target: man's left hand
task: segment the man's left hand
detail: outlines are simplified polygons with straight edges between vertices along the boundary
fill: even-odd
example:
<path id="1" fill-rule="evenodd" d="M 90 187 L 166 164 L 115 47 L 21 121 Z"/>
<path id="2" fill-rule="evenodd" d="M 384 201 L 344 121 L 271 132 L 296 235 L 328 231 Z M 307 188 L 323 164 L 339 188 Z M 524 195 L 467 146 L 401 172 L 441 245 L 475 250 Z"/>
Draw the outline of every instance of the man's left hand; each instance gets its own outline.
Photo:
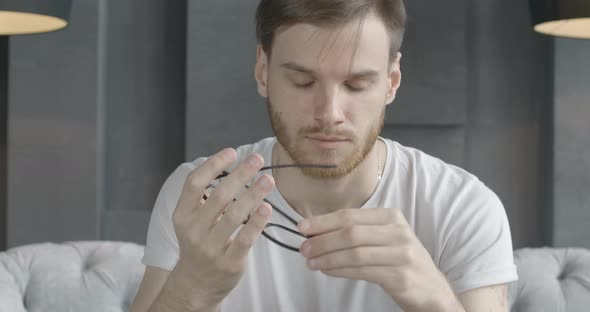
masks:
<path id="1" fill-rule="evenodd" d="M 404 311 L 463 311 L 458 300 L 443 274 L 437 268 L 430 255 L 417 238 L 400 210 L 391 208 L 367 208 L 365 209 L 343 209 L 333 213 L 312 217 L 298 223 L 301 232 L 311 237 L 302 244 L 301 252 L 307 259 L 308 266 L 313 270 L 318 270 L 330 276 L 368 281 L 380 285 Z"/>

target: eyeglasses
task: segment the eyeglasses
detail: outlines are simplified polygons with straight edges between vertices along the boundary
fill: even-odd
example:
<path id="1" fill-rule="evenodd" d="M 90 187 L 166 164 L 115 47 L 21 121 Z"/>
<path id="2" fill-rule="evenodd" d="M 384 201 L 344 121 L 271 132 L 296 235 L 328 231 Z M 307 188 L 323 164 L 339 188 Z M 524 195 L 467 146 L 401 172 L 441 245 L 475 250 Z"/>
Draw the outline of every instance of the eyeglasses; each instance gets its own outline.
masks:
<path id="1" fill-rule="evenodd" d="M 309 237 L 296 230 L 281 224 L 268 222 L 262 232 L 263 236 L 278 245 L 292 251 L 299 252 L 301 244 Z M 286 164 L 284 165 L 278 165 L 262 167 L 259 171 L 274 169 L 291 168 L 337 168 L 333 165 L 298 164 Z M 298 222 L 295 220 L 264 197 L 263 201 L 271 205 L 272 209 L 278 213 L 296 227 Z M 231 173 L 227 171 L 224 171 L 213 180 L 219 182 Z M 216 184 L 212 183 L 207 186 L 207 191 L 215 188 Z M 207 200 L 208 194 L 203 194 L 203 200 Z M 243 223 L 243 224 L 247 223 L 250 217 L 249 215 L 248 217 Z M 245 185 L 245 189 L 249 189 L 249 185 Z"/>

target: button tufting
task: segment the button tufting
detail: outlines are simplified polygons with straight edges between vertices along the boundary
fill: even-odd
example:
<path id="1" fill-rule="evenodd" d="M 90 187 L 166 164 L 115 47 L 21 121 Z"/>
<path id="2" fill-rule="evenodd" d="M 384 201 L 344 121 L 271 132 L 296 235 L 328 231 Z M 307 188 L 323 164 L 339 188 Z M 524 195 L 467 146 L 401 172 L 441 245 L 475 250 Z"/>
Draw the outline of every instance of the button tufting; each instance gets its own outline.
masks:
<path id="1" fill-rule="evenodd" d="M 140 259 L 143 254 L 143 246 L 131 243 L 116 242 L 90 241 L 88 242 L 68 242 L 63 244 L 45 243 L 21 246 L 0 253 L 0 311 L 82 311 L 86 312 L 127 311 L 126 303 L 131 300 L 139 287 L 144 269 Z"/>
<path id="2" fill-rule="evenodd" d="M 564 264 L 561 270 L 561 271 L 557 277 L 558 280 L 561 281 L 565 280 L 569 274 L 568 264 Z"/>
<path id="3" fill-rule="evenodd" d="M 92 261 L 85 260 L 87 261 L 82 261 L 82 271 L 85 272 L 90 270 L 93 265 L 94 264 L 90 262 Z"/>

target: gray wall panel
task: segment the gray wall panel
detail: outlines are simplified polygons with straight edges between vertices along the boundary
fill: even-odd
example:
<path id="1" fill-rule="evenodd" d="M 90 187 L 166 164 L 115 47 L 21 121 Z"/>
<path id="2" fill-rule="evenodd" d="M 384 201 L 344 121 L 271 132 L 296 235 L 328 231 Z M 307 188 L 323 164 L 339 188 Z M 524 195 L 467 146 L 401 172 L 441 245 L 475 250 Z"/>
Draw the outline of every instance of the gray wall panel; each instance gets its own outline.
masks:
<path id="1" fill-rule="evenodd" d="M 542 226 L 538 198 L 539 187 L 538 178 L 538 154 L 537 137 L 538 127 L 509 127 L 498 125 L 496 126 L 483 126 L 471 129 L 470 134 L 473 138 L 467 150 L 472 173 L 476 174 L 487 186 L 494 190 L 502 201 L 507 213 L 512 231 L 514 247 L 533 246 L 542 245 L 541 236 Z"/>
<path id="2" fill-rule="evenodd" d="M 185 43 L 186 25 L 184 16 L 186 7 L 181 1 L 170 1 L 166 2 L 157 0 L 142 1 L 140 10 L 136 1 L 109 1 L 107 13 L 106 98 L 106 160 L 105 167 L 106 173 L 105 210 L 136 210 L 151 211 L 156 196 L 164 180 L 184 158 L 184 141 L 185 83 Z"/>
<path id="3" fill-rule="evenodd" d="M 384 136 L 398 142 L 403 145 L 419 149 L 448 163 L 459 166 L 463 166 L 464 162 L 465 139 L 465 130 L 461 127 L 423 127 L 385 127 L 380 135 Z"/>
<path id="4" fill-rule="evenodd" d="M 151 211 L 127 210 L 114 210 L 110 211 L 106 211 L 104 215 L 104 221 L 105 227 L 102 239 L 106 240 L 125 241 L 135 242 L 139 244 L 145 244 L 146 240 L 146 235 L 151 214 Z"/>
<path id="5" fill-rule="evenodd" d="M 272 135 L 271 129 L 267 117 L 265 101 L 257 92 L 254 76 L 254 67 L 256 55 L 256 46 L 254 18 L 257 1 L 228 1 L 202 0 L 200 1 L 189 1 L 188 17 L 187 68 L 187 119 L 186 156 L 188 160 L 212 154 L 223 148 L 230 146 L 234 147 Z"/>
<path id="6" fill-rule="evenodd" d="M 475 174 L 499 195 L 506 209 L 511 227 L 514 247 L 547 245 L 544 229 L 549 223 L 543 217 L 542 211 L 548 208 L 541 200 L 547 188 L 544 181 L 538 181 L 544 168 L 552 165 L 541 155 L 549 153 L 548 146 L 542 144 L 547 141 L 540 135 L 547 125 L 543 121 L 551 104 L 547 94 L 547 81 L 552 80 L 552 73 L 546 69 L 552 64 L 549 41 L 533 32 L 528 20 L 528 2 L 485 0 L 468 4 L 468 96 L 469 101 L 466 126 L 466 161 L 465 168 Z"/>
<path id="7" fill-rule="evenodd" d="M 11 48 L 8 183 L 8 246 L 45 241 L 104 239 L 144 241 L 150 212 L 160 187 L 166 178 L 184 159 L 185 63 L 186 5 L 183 1 L 165 2 L 156 0 L 139 2 L 130 0 L 120 1 L 101 0 L 92 2 L 73 2 L 71 25 L 64 30 L 54 33 L 13 38 Z"/>
<path id="8" fill-rule="evenodd" d="M 6 217 L 7 211 L 7 178 L 8 170 L 7 161 L 8 109 L 8 81 L 9 59 L 9 37 L 5 36 L 0 36 L 0 122 L 3 126 L 0 129 L 0 250 L 4 250 L 6 247 L 6 236 L 7 232 L 6 227 L 7 221 Z"/>
<path id="9" fill-rule="evenodd" d="M 467 96 L 466 83 L 467 75 L 466 48 L 466 1 L 404 1 L 408 14 L 407 28 L 405 41 L 402 47 L 402 83 L 395 104 L 388 111 L 388 118 L 397 124 L 422 125 L 461 125 L 465 122 L 466 114 Z"/>
<path id="10" fill-rule="evenodd" d="M 543 39 L 533 31 L 530 23 L 528 1 L 499 0 L 486 0 L 470 3 L 471 12 L 469 26 L 470 56 L 475 58 L 469 63 L 475 71 L 469 76 L 470 86 L 475 92 L 475 99 L 477 103 L 477 109 L 474 114 L 470 115 L 469 119 L 480 124 L 514 124 L 518 126 L 524 124 L 534 124 L 538 122 L 537 117 L 540 108 L 536 100 L 535 94 L 542 90 L 536 89 L 539 80 L 552 78 L 548 76 L 541 76 L 544 67 L 550 66 L 551 60 L 547 58 L 545 51 L 549 46 L 539 46 L 538 42 Z"/>
<path id="11" fill-rule="evenodd" d="M 39 241 L 95 238 L 98 232 L 98 214 L 95 204 L 96 114 L 97 28 L 97 2 L 75 1 L 73 5 L 71 27 L 59 32 L 40 35 L 15 37 L 11 39 L 8 163 L 8 224 L 7 243 L 8 247 Z"/>
<path id="12" fill-rule="evenodd" d="M 576 246 L 590 248 L 590 191 L 590 136 L 590 80 L 586 77 L 590 77 L 590 41 L 563 39 L 557 39 L 556 43 L 555 58 L 556 71 L 555 88 L 555 148 L 554 155 L 555 159 L 554 210 L 554 242 L 556 246 Z"/>

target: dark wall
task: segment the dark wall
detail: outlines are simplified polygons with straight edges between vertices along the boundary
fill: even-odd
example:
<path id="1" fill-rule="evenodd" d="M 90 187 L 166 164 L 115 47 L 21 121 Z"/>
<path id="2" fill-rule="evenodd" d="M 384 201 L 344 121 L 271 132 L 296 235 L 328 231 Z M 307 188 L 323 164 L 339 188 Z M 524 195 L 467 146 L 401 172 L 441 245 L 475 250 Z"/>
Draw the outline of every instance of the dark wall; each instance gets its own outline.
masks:
<path id="1" fill-rule="evenodd" d="M 9 45 L 9 38 L 6 36 L 0 36 L 0 250 L 4 250 L 6 247 L 6 225 L 7 195 L 7 129 L 8 97 L 8 87 Z"/>
<path id="2" fill-rule="evenodd" d="M 254 14 L 257 1 L 155 1 L 75 1 L 70 28 L 53 34 L 13 38 L 11 42 L 9 119 L 8 242 L 11 246 L 32 242 L 89 239 L 131 240 L 143 243 L 153 202 L 164 179 L 180 162 L 213 153 L 226 146 L 239 146 L 271 135 L 264 102 L 257 94 L 253 73 L 255 59 Z M 531 29 L 527 2 L 503 0 L 437 2 L 423 1 L 406 1 L 409 17 L 402 61 L 403 82 L 398 97 L 387 113 L 387 123 L 382 135 L 418 148 L 471 171 L 495 191 L 504 202 L 511 226 L 515 248 L 548 244 L 554 239 L 553 227 L 564 228 L 571 219 L 553 219 L 553 54 L 553 40 L 534 33 Z M 572 73 L 569 79 L 582 77 Z M 578 48 L 568 47 L 567 54 Z"/>
<path id="3" fill-rule="evenodd" d="M 101 1 L 73 1 L 71 24 L 67 29 L 55 33 L 11 38 L 8 163 L 8 207 L 7 242 L 9 247 L 32 242 L 97 239 L 144 241 L 150 210 L 162 182 L 184 157 L 185 23 L 186 3 L 179 1 Z"/>
<path id="4" fill-rule="evenodd" d="M 99 212 L 96 206 L 96 195 L 97 127 L 96 109 L 99 104 L 97 100 L 100 69 L 98 64 L 99 38 L 99 2 L 75 2 L 72 11 L 72 26 L 63 31 L 50 34 L 12 37 L 10 45 L 8 151 L 8 180 L 7 247 L 43 240 L 66 240 L 72 237 L 90 239 L 99 235 L 98 226 Z"/>
<path id="5" fill-rule="evenodd" d="M 555 170 L 554 195 L 554 230 L 553 239 L 556 246 L 574 246 L 590 248 L 590 97 L 590 40 L 557 39 L 555 43 L 555 69 L 556 77 L 554 85 L 555 93 L 555 138 L 554 161 Z"/>

